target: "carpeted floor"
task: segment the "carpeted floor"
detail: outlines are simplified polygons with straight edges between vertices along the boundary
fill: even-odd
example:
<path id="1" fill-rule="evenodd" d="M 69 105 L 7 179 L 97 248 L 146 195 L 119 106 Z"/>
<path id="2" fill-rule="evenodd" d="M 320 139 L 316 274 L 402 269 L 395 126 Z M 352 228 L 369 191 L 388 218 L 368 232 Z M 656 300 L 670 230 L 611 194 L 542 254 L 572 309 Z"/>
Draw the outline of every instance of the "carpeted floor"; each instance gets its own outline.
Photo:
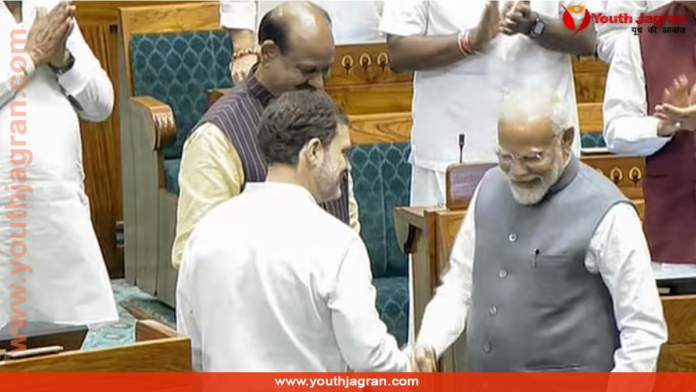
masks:
<path id="1" fill-rule="evenodd" d="M 120 318 L 119 322 L 96 330 L 90 331 L 83 344 L 82 350 L 91 350 L 108 347 L 119 346 L 133 343 L 135 340 L 135 326 L 136 320 L 123 308 L 122 304 L 127 303 L 133 304 L 154 318 L 168 326 L 175 328 L 175 310 L 164 304 L 153 297 L 128 284 L 122 280 L 113 280 L 112 284 L 115 300 L 117 304 Z"/>

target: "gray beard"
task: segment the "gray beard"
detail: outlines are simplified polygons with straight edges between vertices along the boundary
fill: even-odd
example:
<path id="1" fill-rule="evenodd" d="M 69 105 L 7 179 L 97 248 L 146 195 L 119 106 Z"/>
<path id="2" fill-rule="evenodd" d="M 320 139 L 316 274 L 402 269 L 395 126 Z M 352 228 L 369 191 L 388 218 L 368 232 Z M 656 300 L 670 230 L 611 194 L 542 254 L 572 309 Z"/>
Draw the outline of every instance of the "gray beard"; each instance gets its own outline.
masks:
<path id="1" fill-rule="evenodd" d="M 523 205 L 534 205 L 539 203 L 543 199 L 550 189 L 558 180 L 561 176 L 565 167 L 564 162 L 555 163 L 551 172 L 546 176 L 542 178 L 540 184 L 532 188 L 525 188 L 519 187 L 509 181 L 510 188 L 514 199 L 519 203 Z"/>

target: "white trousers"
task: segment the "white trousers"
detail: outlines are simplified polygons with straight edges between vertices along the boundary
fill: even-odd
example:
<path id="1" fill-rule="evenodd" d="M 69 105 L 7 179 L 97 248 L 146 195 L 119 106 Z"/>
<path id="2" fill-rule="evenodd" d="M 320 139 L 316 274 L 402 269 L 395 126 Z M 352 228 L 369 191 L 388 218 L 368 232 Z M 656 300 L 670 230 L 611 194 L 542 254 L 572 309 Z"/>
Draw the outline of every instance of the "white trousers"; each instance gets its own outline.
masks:
<path id="1" fill-rule="evenodd" d="M 413 165 L 412 170 L 411 184 L 410 205 L 420 207 L 431 207 L 444 206 L 446 201 L 446 187 L 445 172 L 441 172 L 427 169 Z"/>
<path id="2" fill-rule="evenodd" d="M 412 165 L 410 199 L 410 206 L 417 207 L 436 207 L 445 205 L 445 196 L 446 188 L 445 173 L 427 169 Z M 412 258 L 409 254 L 409 326 L 408 341 L 410 347 L 416 343 L 415 329 L 414 294 L 414 286 L 413 263 Z"/>

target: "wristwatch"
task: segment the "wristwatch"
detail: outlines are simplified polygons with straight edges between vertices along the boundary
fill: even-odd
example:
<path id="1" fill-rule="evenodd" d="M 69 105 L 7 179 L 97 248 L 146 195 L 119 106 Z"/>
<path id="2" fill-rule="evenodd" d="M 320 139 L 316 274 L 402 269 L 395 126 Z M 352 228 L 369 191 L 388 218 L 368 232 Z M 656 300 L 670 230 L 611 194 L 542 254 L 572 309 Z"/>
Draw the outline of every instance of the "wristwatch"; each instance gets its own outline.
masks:
<path id="1" fill-rule="evenodd" d="M 68 59 L 65 65 L 64 65 L 60 67 L 54 67 L 53 65 L 49 64 L 49 66 L 53 71 L 56 75 L 60 76 L 68 71 L 73 67 L 75 62 L 75 58 L 74 57 L 70 51 L 68 51 Z"/>
<path id="2" fill-rule="evenodd" d="M 537 13 L 534 13 L 534 20 L 528 34 L 531 38 L 537 38 L 541 36 L 544 32 L 546 27 L 546 25 L 542 19 L 541 19 Z"/>

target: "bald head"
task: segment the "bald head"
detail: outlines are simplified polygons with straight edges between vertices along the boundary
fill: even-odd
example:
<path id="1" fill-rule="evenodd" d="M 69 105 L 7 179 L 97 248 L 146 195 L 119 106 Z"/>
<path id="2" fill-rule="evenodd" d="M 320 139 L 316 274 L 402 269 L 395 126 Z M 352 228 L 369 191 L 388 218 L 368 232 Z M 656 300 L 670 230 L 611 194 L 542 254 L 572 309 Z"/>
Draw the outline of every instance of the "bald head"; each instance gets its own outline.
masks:
<path id="1" fill-rule="evenodd" d="M 332 25 L 330 17 L 326 11 L 311 2 L 286 1 L 269 11 L 262 19 L 259 29 L 259 45 L 268 40 L 273 41 L 283 53 L 303 45 L 334 45 L 333 40 Z"/>
<path id="2" fill-rule="evenodd" d="M 260 62 L 255 73 L 258 80 L 276 96 L 289 91 L 308 89 L 322 89 L 325 80 L 334 61 L 335 47 L 330 17 L 322 8 L 310 2 L 287 1 L 268 12 L 262 20 L 259 28 Z"/>

